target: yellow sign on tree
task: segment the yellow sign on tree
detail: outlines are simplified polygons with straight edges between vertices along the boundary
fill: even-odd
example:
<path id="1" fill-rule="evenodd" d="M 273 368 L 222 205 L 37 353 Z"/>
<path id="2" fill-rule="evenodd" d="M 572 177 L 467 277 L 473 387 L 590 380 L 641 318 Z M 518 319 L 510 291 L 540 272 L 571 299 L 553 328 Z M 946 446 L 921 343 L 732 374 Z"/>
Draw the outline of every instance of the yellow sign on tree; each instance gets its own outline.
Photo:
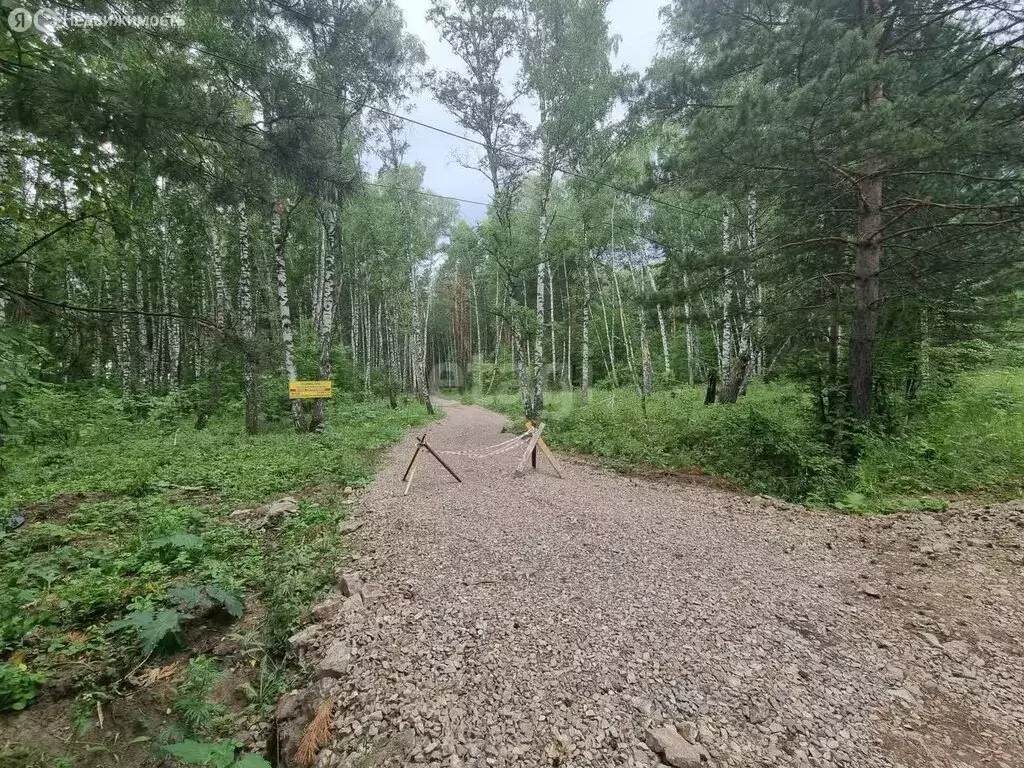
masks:
<path id="1" fill-rule="evenodd" d="M 332 383 L 330 380 L 314 381 L 302 381 L 297 380 L 289 382 L 289 399 L 319 399 L 332 397 Z"/>

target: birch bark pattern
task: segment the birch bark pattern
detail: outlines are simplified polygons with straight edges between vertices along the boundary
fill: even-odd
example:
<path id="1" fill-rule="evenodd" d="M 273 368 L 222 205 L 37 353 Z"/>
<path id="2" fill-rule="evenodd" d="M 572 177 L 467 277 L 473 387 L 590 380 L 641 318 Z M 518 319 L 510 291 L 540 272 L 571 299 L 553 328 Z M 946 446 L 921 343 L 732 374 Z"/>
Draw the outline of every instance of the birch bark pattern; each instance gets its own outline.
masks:
<path id="1" fill-rule="evenodd" d="M 591 291 L 590 274 L 589 269 L 584 264 L 583 277 L 584 300 L 582 309 L 581 350 L 581 397 L 584 404 L 589 403 L 590 377 L 590 343 L 589 334 Z M 591 256 L 587 255 L 589 261 Z"/>
<path id="2" fill-rule="evenodd" d="M 243 201 L 238 207 L 239 267 L 238 300 L 238 331 L 242 357 L 242 365 L 245 408 L 245 429 L 248 434 L 256 434 L 259 430 L 258 360 L 255 345 L 255 332 L 256 318 L 254 310 L 250 241 L 246 209 Z"/>
<path id="3" fill-rule="evenodd" d="M 287 284 L 286 261 L 286 234 L 282 220 L 286 205 L 284 199 L 277 199 L 274 204 L 271 216 L 271 232 L 275 258 L 276 278 L 279 321 L 284 352 L 284 363 L 289 382 L 297 380 L 297 371 L 295 363 L 293 332 Z M 301 401 L 295 399 L 290 399 L 293 427 L 300 432 L 303 426 L 303 413 Z"/>
<path id="4" fill-rule="evenodd" d="M 550 223 L 548 209 L 552 176 L 549 165 L 545 165 L 541 202 L 541 216 L 538 249 L 538 261 L 536 269 L 536 314 L 537 328 L 535 337 L 533 366 L 534 380 L 534 392 L 530 411 L 526 414 L 528 418 L 538 418 L 543 409 L 544 399 L 544 335 L 546 322 L 545 311 L 545 261 L 546 243 Z"/>
<path id="5" fill-rule="evenodd" d="M 318 350 L 318 375 L 321 380 L 331 380 L 333 374 L 331 353 L 333 348 L 334 328 L 334 285 L 335 253 L 338 246 L 338 213 L 334 205 L 328 204 L 322 207 L 320 218 L 321 234 L 321 252 L 317 261 L 318 273 L 315 283 L 319 289 L 314 310 L 314 315 L 318 321 L 315 328 Z M 315 399 L 313 406 L 312 428 L 322 432 L 326 426 L 326 399 Z"/>

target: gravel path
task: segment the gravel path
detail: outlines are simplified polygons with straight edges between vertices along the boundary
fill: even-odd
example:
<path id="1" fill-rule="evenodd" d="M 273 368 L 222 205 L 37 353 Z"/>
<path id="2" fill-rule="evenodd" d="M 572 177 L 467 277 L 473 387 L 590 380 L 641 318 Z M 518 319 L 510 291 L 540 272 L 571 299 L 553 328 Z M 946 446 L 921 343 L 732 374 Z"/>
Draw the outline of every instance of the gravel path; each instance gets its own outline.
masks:
<path id="1" fill-rule="evenodd" d="M 309 652 L 311 660 L 340 639 L 351 644 L 351 667 L 337 679 L 321 683 L 335 700 L 333 744 L 320 754 L 319 765 L 572 766 L 657 766 L 661 760 L 644 742 L 649 728 L 693 722 L 706 764 L 721 766 L 1024 766 L 1024 558 L 1024 505 L 953 514 L 857 518 L 809 511 L 782 503 L 702 487 L 634 479 L 563 459 L 563 481 L 542 464 L 539 472 L 515 479 L 519 450 L 482 460 L 446 455 L 465 482 L 457 485 L 431 457 L 424 457 L 407 498 L 400 477 L 415 445 L 412 435 L 394 450 L 364 500 L 366 525 L 357 533 L 357 565 L 369 585 L 363 609 L 324 621 Z M 505 418 L 477 407 L 448 404 L 446 420 L 429 430 L 435 448 L 473 451 L 502 441 Z"/>

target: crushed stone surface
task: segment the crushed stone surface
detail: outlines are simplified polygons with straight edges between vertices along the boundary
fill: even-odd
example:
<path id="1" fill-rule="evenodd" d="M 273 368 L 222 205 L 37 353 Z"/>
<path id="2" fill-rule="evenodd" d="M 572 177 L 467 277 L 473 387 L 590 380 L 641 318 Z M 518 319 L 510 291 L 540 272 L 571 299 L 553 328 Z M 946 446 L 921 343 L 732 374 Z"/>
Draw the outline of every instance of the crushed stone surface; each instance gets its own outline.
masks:
<path id="1" fill-rule="evenodd" d="M 459 485 L 432 457 L 423 454 L 408 497 L 400 480 L 416 444 L 414 434 L 392 449 L 385 465 L 362 501 L 364 527 L 353 533 L 365 599 L 357 611 L 341 611 L 322 623 L 307 651 L 311 665 L 344 640 L 348 666 L 324 688 L 335 701 L 332 743 L 317 757 L 319 766 L 431 765 L 460 766 L 647 766 L 664 764 L 648 745 L 651 729 L 678 725 L 701 745 L 702 766 L 868 766 L 1021 768 L 1024 764 L 1024 503 L 871 519 L 815 511 L 778 501 L 703 487 L 621 476 L 577 461 L 559 460 L 565 479 L 556 478 L 543 458 L 523 477 L 514 477 L 523 448 L 481 459 L 443 455 L 464 481 Z M 505 440 L 505 418 L 481 408 L 448 403 L 446 420 L 429 428 L 428 442 L 436 449 L 478 453 Z"/>

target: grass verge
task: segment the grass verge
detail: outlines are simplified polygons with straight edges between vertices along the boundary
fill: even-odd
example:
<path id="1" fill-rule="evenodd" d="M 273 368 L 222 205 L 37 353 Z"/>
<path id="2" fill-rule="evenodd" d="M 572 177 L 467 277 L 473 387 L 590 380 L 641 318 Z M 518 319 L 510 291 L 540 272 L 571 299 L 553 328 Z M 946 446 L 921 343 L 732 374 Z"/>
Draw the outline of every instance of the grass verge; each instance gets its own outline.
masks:
<path id="1" fill-rule="evenodd" d="M 1017 369 L 975 371 L 958 376 L 951 386 L 924 392 L 907 407 L 897 429 L 862 436 L 857 463 L 847 466 L 826 442 L 816 422 L 811 398 L 797 386 L 785 383 L 753 384 L 736 405 L 703 406 L 703 391 L 683 387 L 655 393 L 643 408 L 638 394 L 629 390 L 594 390 L 588 405 L 582 405 L 578 393 L 548 392 L 545 397 L 546 438 L 556 447 L 597 457 L 620 470 L 648 467 L 723 478 L 753 493 L 763 493 L 812 505 L 865 513 L 944 508 L 949 499 L 964 494 L 999 500 L 1024 495 L 1024 371 Z M 517 394 L 465 398 L 522 421 L 522 406 Z"/>
<path id="2" fill-rule="evenodd" d="M 0 533 L 0 710 L 8 713 L 0 724 L 0 766 L 107 765 L 112 758 L 135 765 L 157 764 L 163 745 L 185 742 L 224 750 L 243 720 L 255 723 L 267 715 L 288 680 L 281 662 L 288 637 L 306 606 L 333 577 L 341 552 L 338 530 L 353 499 L 352 490 L 369 482 L 379 450 L 427 418 L 418 406 L 392 410 L 383 405 L 335 400 L 326 433 L 298 435 L 284 428 L 257 436 L 246 436 L 233 409 L 197 432 L 172 403 L 154 400 L 144 420 L 130 418 L 119 400 L 101 391 L 75 395 L 46 392 L 26 403 L 30 427 L 20 445 L 3 448 Z M 285 494 L 299 496 L 299 510 L 260 531 L 229 521 L 232 510 L 271 502 Z M 71 728 L 71 738 L 40 738 L 32 720 L 66 719 Z M 111 744 L 111 720 L 117 722 L 119 744 Z"/>

